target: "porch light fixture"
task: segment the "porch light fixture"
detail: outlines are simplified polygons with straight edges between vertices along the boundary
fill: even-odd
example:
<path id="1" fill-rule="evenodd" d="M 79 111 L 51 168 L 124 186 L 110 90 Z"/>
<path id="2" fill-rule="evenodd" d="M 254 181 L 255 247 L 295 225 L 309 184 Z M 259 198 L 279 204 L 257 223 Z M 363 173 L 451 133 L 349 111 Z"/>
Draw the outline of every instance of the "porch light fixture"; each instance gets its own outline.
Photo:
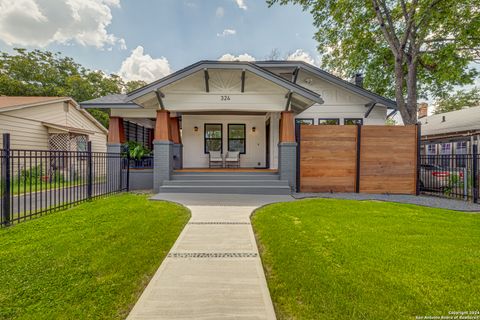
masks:
<path id="1" fill-rule="evenodd" d="M 194 129 L 195 132 L 198 132 L 198 126 L 195 126 Z"/>
<path id="2" fill-rule="evenodd" d="M 255 132 L 256 131 L 256 127 L 254 127 L 256 126 L 252 127 L 252 132 Z"/>

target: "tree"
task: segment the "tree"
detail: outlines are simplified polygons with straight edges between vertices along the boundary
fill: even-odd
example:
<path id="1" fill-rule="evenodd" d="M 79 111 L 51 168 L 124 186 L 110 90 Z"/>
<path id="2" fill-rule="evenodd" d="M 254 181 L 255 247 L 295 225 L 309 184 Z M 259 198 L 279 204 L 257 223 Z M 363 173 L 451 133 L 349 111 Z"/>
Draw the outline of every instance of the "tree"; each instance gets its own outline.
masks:
<path id="1" fill-rule="evenodd" d="M 378 93 L 395 99 L 405 125 L 417 122 L 417 98 L 436 97 L 444 95 L 456 85 L 472 84 L 478 73 L 470 63 L 480 61 L 480 0 L 295 0 L 267 0 L 268 5 L 293 3 L 301 5 L 312 13 L 317 31 L 314 38 L 318 41 L 318 48 L 322 53 L 322 66 L 346 77 L 361 71 L 365 74 L 365 86 Z"/>
<path id="2" fill-rule="evenodd" d="M 29 51 L 17 47 L 14 54 L 9 54 L 5 52 L 0 52 L 0 95 L 22 96 L 69 96 L 79 102 L 115 93 L 127 92 L 146 84 L 142 81 L 131 81 L 126 83 L 116 74 L 107 75 L 100 71 L 92 71 L 82 66 L 69 57 L 62 57 L 60 53 L 37 50 Z M 87 109 L 91 114 L 105 126 L 108 126 L 108 110 L 100 109 Z"/>
<path id="3" fill-rule="evenodd" d="M 127 82 L 125 85 L 125 92 L 130 92 L 142 87 L 146 85 L 147 84 L 145 81 L 139 80 L 134 80 Z"/>
<path id="4" fill-rule="evenodd" d="M 459 110 L 466 108 L 480 106 L 480 88 L 475 88 L 470 90 L 460 90 L 451 95 L 441 98 L 436 101 L 436 107 L 434 113 L 436 114 Z"/>

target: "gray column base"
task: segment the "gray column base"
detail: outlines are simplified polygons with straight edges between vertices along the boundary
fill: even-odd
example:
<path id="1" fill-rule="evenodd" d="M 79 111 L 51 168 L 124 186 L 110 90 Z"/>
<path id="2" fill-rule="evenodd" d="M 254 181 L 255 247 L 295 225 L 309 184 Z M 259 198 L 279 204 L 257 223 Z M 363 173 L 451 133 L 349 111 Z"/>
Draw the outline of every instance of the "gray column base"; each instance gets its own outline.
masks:
<path id="1" fill-rule="evenodd" d="M 176 169 L 181 169 L 183 166 L 183 144 L 173 144 L 173 168 Z"/>
<path id="2" fill-rule="evenodd" d="M 120 189 L 122 184 L 121 159 L 117 156 L 107 156 L 106 164 L 107 166 L 106 179 L 107 177 L 106 186 L 106 192 L 115 191 Z M 122 144 L 118 143 L 107 143 L 107 153 L 116 154 L 120 154 Z"/>
<path id="3" fill-rule="evenodd" d="M 154 156 L 153 185 L 154 191 L 158 192 L 160 187 L 163 183 L 164 180 L 170 180 L 171 175 L 173 171 L 173 143 L 170 141 L 154 141 L 153 144 L 154 148 L 153 149 Z"/>
<path id="4" fill-rule="evenodd" d="M 287 180 L 292 191 L 296 191 L 296 175 L 297 149 L 297 142 L 282 142 L 278 144 L 279 157 L 278 158 L 278 170 L 281 180 Z"/>

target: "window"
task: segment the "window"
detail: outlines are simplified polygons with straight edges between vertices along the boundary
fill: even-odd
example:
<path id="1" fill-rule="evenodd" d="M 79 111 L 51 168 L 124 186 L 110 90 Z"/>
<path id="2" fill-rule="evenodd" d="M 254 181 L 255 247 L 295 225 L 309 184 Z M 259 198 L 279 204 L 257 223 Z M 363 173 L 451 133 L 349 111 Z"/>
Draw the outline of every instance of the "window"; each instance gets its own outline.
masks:
<path id="1" fill-rule="evenodd" d="M 448 155 L 451 154 L 451 143 L 445 143 L 441 144 L 441 147 L 440 154 L 444 155 Z"/>
<path id="2" fill-rule="evenodd" d="M 245 154 L 246 150 L 246 137 L 245 131 L 246 129 L 245 124 L 228 124 L 228 151 L 238 151 L 242 154 Z"/>
<path id="3" fill-rule="evenodd" d="M 300 118 L 296 118 L 295 121 L 295 123 L 301 125 L 301 124 L 312 125 L 314 124 L 314 120 L 312 119 L 306 119 Z"/>
<path id="4" fill-rule="evenodd" d="M 318 119 L 318 124 L 321 125 L 339 125 L 340 123 L 339 119 L 337 118 L 326 118 L 322 119 Z"/>
<path id="5" fill-rule="evenodd" d="M 76 142 L 76 146 L 77 150 L 76 151 L 82 152 L 87 151 L 87 146 L 88 140 L 87 136 L 83 135 L 79 135 L 75 137 Z"/>
<path id="6" fill-rule="evenodd" d="M 426 151 L 427 159 L 428 163 L 433 164 L 435 164 L 437 159 L 436 160 L 437 149 L 437 145 L 435 144 L 428 144 L 426 147 Z"/>
<path id="7" fill-rule="evenodd" d="M 363 125 L 363 119 L 359 118 L 345 118 L 344 121 L 344 125 Z"/>
<path id="8" fill-rule="evenodd" d="M 427 155 L 436 155 L 436 146 L 438 145 L 434 144 L 430 144 L 428 145 L 427 146 Z"/>
<path id="9" fill-rule="evenodd" d="M 441 145 L 440 151 L 441 157 L 441 165 L 445 167 L 450 167 L 451 165 L 451 147 L 452 147 L 451 143 L 444 143 L 442 144 Z"/>
<path id="10" fill-rule="evenodd" d="M 455 155 L 456 165 L 459 167 L 466 167 L 467 149 L 467 143 L 466 141 L 456 142 L 456 150 Z"/>
<path id="11" fill-rule="evenodd" d="M 222 124 L 205 124 L 204 129 L 204 152 L 207 153 L 210 151 L 218 151 L 222 152 L 223 150 L 222 139 Z"/>

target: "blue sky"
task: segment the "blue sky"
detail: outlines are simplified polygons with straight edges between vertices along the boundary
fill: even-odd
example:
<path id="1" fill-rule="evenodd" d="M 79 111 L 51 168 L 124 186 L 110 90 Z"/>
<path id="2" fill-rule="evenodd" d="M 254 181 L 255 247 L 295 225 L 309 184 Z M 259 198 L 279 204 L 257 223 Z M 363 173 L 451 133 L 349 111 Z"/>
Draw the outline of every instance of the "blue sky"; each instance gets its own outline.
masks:
<path id="1" fill-rule="evenodd" d="M 312 16 L 297 6 L 274 6 L 269 8 L 264 0 L 67 0 L 0 0 L 0 50 L 11 51 L 13 47 L 39 48 L 62 52 L 90 69 L 99 69 L 109 73 L 120 71 L 125 78 L 157 78 L 202 59 L 217 59 L 226 54 L 234 55 L 247 54 L 258 60 L 266 58 L 273 49 L 278 49 L 282 58 L 295 52 L 295 57 L 317 63 L 319 58 L 313 38 L 315 30 L 312 24 Z"/>

